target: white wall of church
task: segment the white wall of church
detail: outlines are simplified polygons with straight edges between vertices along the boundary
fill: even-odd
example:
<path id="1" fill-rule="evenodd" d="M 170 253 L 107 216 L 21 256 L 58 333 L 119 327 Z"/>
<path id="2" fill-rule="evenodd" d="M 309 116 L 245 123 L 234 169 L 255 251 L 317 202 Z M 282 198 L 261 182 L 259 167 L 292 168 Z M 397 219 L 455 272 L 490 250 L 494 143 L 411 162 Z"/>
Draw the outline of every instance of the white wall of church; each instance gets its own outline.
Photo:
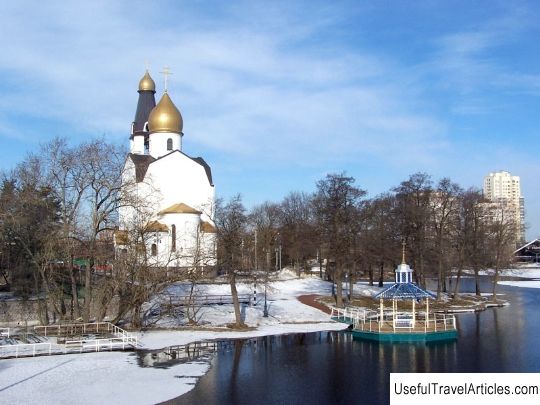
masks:
<path id="1" fill-rule="evenodd" d="M 131 153 L 138 154 L 143 154 L 144 152 L 144 135 L 137 135 L 132 137 L 134 138 L 132 139 L 130 144 L 131 148 Z"/>
<path id="2" fill-rule="evenodd" d="M 126 230 L 140 228 L 150 221 L 155 214 L 155 207 L 160 205 L 161 197 L 159 192 L 152 184 L 151 176 L 146 176 L 143 182 L 136 182 L 136 177 L 135 166 L 132 160 L 127 158 L 122 175 L 122 183 L 123 187 L 122 194 L 122 202 L 119 208 L 119 227 Z"/>
<path id="3" fill-rule="evenodd" d="M 160 132 L 156 132 L 149 135 L 149 154 L 155 158 L 158 158 L 167 154 L 175 150 L 181 150 L 181 135 L 176 133 Z M 172 142 L 171 149 L 167 149 L 167 141 L 170 139 Z"/>
<path id="4" fill-rule="evenodd" d="M 140 229 L 150 222 L 156 221 L 167 226 L 168 232 L 149 232 L 145 238 L 146 252 L 150 264 L 159 267 L 176 267 L 209 266 L 216 264 L 215 252 L 216 234 L 201 232 L 201 220 L 212 222 L 214 195 L 214 187 L 210 185 L 204 168 L 182 153 L 176 152 L 151 163 L 142 182 L 136 182 L 135 165 L 131 159 L 127 158 L 122 177 L 125 200 L 123 205 L 119 208 L 120 229 L 129 230 Z M 177 203 L 183 203 L 204 212 L 200 215 L 196 214 L 176 213 L 157 215 L 161 211 Z M 176 245 L 174 250 L 172 241 L 173 225 L 176 225 Z M 152 247 L 155 243 L 155 257 Z"/>
<path id="5" fill-rule="evenodd" d="M 174 153 L 151 164 L 148 169 L 147 176 L 151 176 L 153 185 L 161 197 L 158 211 L 162 210 L 175 204 L 183 203 L 203 212 L 203 220 L 213 218 L 214 187 L 210 185 L 205 171 L 203 167 L 182 153 Z"/>
<path id="6" fill-rule="evenodd" d="M 159 222 L 168 226 L 168 232 L 152 232 L 146 241 L 146 250 L 149 254 L 150 263 L 155 266 L 164 267 L 190 267 L 215 265 L 216 261 L 215 254 L 215 234 L 203 233 L 200 230 L 200 216 L 197 214 L 167 214 L 159 217 Z M 173 225 L 176 226 L 176 243 L 173 242 Z M 155 245 L 154 249 L 151 245 Z"/>

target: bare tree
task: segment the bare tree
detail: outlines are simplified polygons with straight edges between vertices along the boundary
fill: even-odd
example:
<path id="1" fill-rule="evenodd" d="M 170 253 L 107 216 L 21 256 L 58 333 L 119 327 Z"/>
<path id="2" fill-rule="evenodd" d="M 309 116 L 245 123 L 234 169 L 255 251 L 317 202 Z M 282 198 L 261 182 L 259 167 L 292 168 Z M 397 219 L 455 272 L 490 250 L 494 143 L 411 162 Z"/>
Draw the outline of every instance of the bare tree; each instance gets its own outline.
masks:
<path id="1" fill-rule="evenodd" d="M 312 196 L 302 192 L 290 192 L 283 200 L 280 205 L 281 225 L 281 229 L 280 233 L 282 238 L 284 255 L 292 260 L 293 265 L 299 275 L 299 273 L 302 267 L 306 267 L 307 260 L 316 256 L 317 244 L 312 208 Z"/>
<path id="2" fill-rule="evenodd" d="M 497 296 L 496 292 L 501 268 L 508 267 L 512 264 L 513 258 L 514 245 L 518 231 L 518 222 L 515 210 L 506 199 L 502 199 L 494 203 L 489 203 L 490 217 L 489 231 L 490 233 L 490 241 L 489 246 L 491 251 L 494 253 L 493 264 L 495 272 L 493 282 L 492 299 L 495 303 L 497 300 Z"/>
<path id="3" fill-rule="evenodd" d="M 422 285 L 425 285 L 426 265 L 429 261 L 429 236 L 430 203 L 432 191 L 432 182 L 430 176 L 425 173 L 415 173 L 393 190 L 396 193 L 397 203 L 396 215 L 400 225 L 402 239 L 407 240 L 407 248 L 411 252 L 413 267 L 416 269 L 414 274 L 417 282 Z"/>
<path id="4" fill-rule="evenodd" d="M 342 284 L 345 265 L 350 262 L 350 256 L 354 248 L 354 242 L 355 234 L 354 223 L 357 216 L 360 203 L 366 192 L 354 186 L 354 178 L 342 174 L 330 174 L 324 179 L 317 182 L 317 192 L 314 199 L 315 212 L 319 224 L 318 228 L 325 244 L 328 248 L 328 256 L 336 263 L 333 278 L 336 284 L 336 303 L 337 307 L 342 307 Z"/>
<path id="5" fill-rule="evenodd" d="M 378 285 L 382 288 L 384 277 L 384 272 L 385 264 L 394 265 L 399 246 L 398 242 L 399 238 L 399 233 L 397 229 L 397 222 L 395 216 L 395 208 L 396 200 L 394 196 L 390 194 L 383 194 L 371 200 L 364 208 L 364 215 L 366 218 L 366 228 L 365 232 L 362 236 L 366 260 L 365 264 L 368 268 L 369 277 L 371 286 L 373 283 L 373 271 L 372 266 L 375 265 L 379 268 L 379 280 Z"/>
<path id="6" fill-rule="evenodd" d="M 452 183 L 449 178 L 444 178 L 439 181 L 435 190 L 431 195 L 430 203 L 431 207 L 431 226 L 434 232 L 435 241 L 434 242 L 435 259 L 437 264 L 437 299 L 441 299 L 442 292 L 446 292 L 446 277 L 448 269 L 451 264 L 451 242 L 454 237 L 457 226 L 460 199 L 458 197 L 462 191 L 458 184 Z"/>
<path id="7" fill-rule="evenodd" d="M 42 146 L 40 157 L 45 166 L 47 183 L 52 187 L 60 204 L 61 236 L 60 244 L 61 248 L 59 257 L 64 263 L 64 267 L 69 275 L 71 288 L 70 314 L 72 318 L 79 318 L 81 313 L 79 305 L 77 283 L 75 271 L 74 260 L 77 250 L 80 246 L 80 230 L 78 226 L 79 214 L 85 190 L 88 186 L 87 178 L 80 160 L 80 152 L 77 147 L 69 147 L 65 138 L 56 138 Z"/>
<path id="8" fill-rule="evenodd" d="M 242 240 L 246 232 L 247 220 L 245 213 L 245 208 L 242 203 L 240 195 L 236 195 L 225 205 L 220 199 L 216 203 L 216 221 L 218 244 L 218 265 L 228 276 L 235 313 L 236 327 L 243 327 L 244 324 L 241 318 L 240 307 L 236 285 L 236 279 L 238 272 L 242 270 Z"/>

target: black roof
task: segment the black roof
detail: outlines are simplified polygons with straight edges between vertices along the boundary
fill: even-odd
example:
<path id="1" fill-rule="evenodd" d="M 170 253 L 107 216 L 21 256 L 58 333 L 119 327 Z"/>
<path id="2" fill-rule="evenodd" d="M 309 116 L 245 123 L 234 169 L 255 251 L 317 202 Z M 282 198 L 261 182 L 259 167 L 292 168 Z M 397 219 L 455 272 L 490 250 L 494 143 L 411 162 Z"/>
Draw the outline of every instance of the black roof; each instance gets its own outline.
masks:
<path id="1" fill-rule="evenodd" d="M 214 186 L 212 178 L 211 168 L 210 167 L 202 157 L 191 158 L 192 160 L 200 164 L 204 168 L 208 179 L 211 186 Z"/>
<path id="2" fill-rule="evenodd" d="M 211 168 L 202 157 L 193 158 L 178 150 L 176 150 L 171 152 L 156 159 L 149 155 L 132 154 L 132 152 L 128 155 L 131 159 L 135 165 L 136 169 L 136 181 L 139 182 L 143 181 L 149 165 L 154 162 L 172 154 L 177 152 L 182 154 L 195 162 L 203 167 L 207 176 L 210 185 L 214 186 L 212 178 Z"/>
<path id="3" fill-rule="evenodd" d="M 156 106 L 155 97 L 155 91 L 145 90 L 139 90 L 139 97 L 137 107 L 133 124 L 133 134 L 145 134 L 144 127 L 145 124 L 148 120 L 151 110 Z"/>
<path id="4" fill-rule="evenodd" d="M 141 182 L 143 181 L 149 165 L 157 160 L 150 155 L 146 155 L 134 154 L 130 153 L 129 156 L 135 165 L 136 171 L 136 182 Z"/>

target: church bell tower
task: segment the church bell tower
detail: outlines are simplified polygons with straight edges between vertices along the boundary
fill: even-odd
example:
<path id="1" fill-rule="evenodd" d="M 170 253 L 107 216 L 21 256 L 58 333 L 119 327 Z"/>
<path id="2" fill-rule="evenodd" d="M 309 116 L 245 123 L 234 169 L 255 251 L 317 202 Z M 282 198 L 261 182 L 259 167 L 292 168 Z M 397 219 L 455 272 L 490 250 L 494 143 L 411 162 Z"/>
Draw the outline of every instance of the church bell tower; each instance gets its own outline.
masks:
<path id="1" fill-rule="evenodd" d="M 155 98 L 155 83 L 149 74 L 147 69 L 140 82 L 138 91 L 139 97 L 134 121 L 132 124 L 130 139 L 130 152 L 134 154 L 145 154 L 149 146 L 149 131 L 148 124 L 150 113 L 156 105 Z"/>
<path id="2" fill-rule="evenodd" d="M 182 151 L 183 121 L 182 115 L 169 96 L 167 90 L 167 76 L 171 73 L 166 67 L 163 72 L 165 76 L 165 90 L 163 95 L 157 105 L 150 113 L 148 119 L 149 143 L 149 154 L 156 159 L 169 153 L 176 150 Z"/>

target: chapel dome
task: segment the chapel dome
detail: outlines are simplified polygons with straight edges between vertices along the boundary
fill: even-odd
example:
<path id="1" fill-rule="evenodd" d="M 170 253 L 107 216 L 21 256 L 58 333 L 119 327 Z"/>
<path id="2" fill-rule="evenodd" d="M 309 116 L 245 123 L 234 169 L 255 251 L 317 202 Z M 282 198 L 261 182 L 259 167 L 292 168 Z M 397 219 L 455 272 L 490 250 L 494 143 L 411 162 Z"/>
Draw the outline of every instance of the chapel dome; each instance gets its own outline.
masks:
<path id="1" fill-rule="evenodd" d="M 166 132 L 181 133 L 183 129 L 183 120 L 181 114 L 172 101 L 166 91 L 160 100 L 150 113 L 148 120 L 149 133 L 160 132 Z"/>
<path id="2" fill-rule="evenodd" d="M 149 74 L 148 70 L 147 70 L 144 75 L 141 79 L 139 83 L 139 91 L 151 91 L 155 92 L 155 83 L 154 81 Z"/>

